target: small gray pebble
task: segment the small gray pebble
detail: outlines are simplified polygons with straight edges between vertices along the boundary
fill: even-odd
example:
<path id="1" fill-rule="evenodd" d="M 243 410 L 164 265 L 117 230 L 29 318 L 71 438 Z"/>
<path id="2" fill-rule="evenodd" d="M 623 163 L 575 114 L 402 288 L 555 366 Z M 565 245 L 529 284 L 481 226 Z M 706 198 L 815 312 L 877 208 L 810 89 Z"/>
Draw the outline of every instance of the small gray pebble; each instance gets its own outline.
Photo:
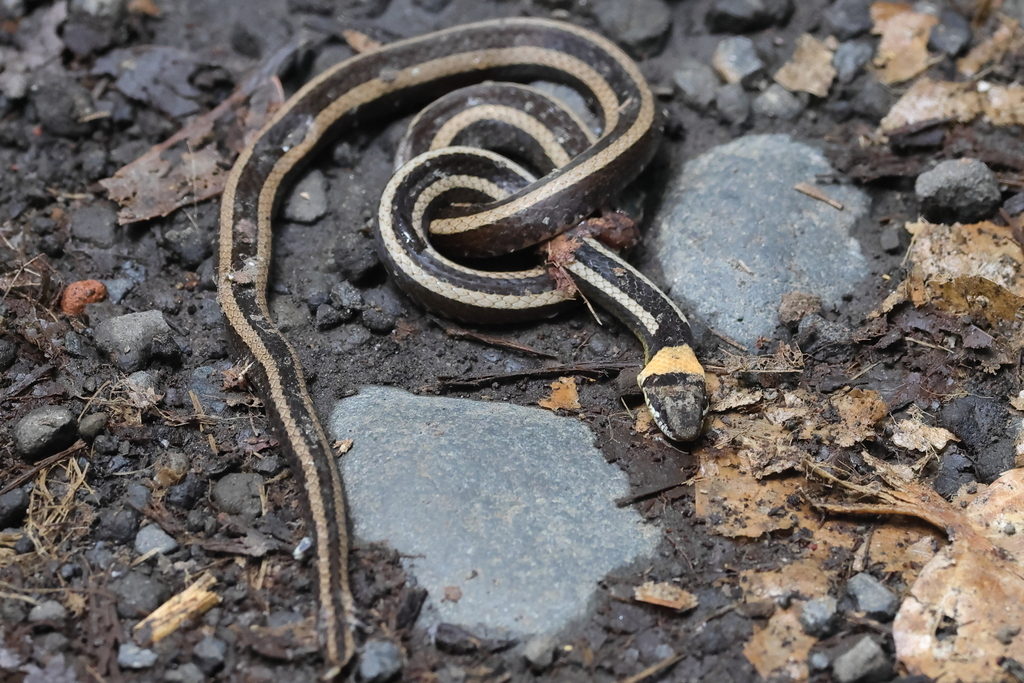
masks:
<path id="1" fill-rule="evenodd" d="M 385 683 L 395 678 L 402 669 L 402 652 L 398 645 L 390 641 L 372 640 L 365 644 L 359 663 L 358 680 L 364 683 Z"/>
<path id="2" fill-rule="evenodd" d="M 118 652 L 117 664 L 123 668 L 138 670 L 150 668 L 156 663 L 158 657 L 156 653 L 151 650 L 142 648 L 131 642 L 121 643 Z"/>
<path id="3" fill-rule="evenodd" d="M 798 117 L 805 107 L 800 99 L 780 84 L 774 83 L 754 99 L 752 107 L 754 114 L 762 117 L 783 120 L 792 120 Z"/>
<path id="4" fill-rule="evenodd" d="M 706 111 L 715 100 L 716 92 L 720 84 L 719 78 L 711 67 L 699 61 L 688 59 L 673 73 L 673 81 L 683 103 L 698 111 Z"/>
<path id="5" fill-rule="evenodd" d="M 105 428 L 108 421 L 108 417 L 106 413 L 93 413 L 84 417 L 79 425 L 79 434 L 83 439 L 92 440 Z"/>
<path id="6" fill-rule="evenodd" d="M 23 488 L 16 488 L 4 494 L 0 495 L 0 530 L 18 526 L 23 518 L 28 508 L 29 502 L 29 496 Z"/>
<path id="7" fill-rule="evenodd" d="M 176 549 L 178 545 L 174 538 L 169 535 L 158 526 L 154 525 L 149 525 L 141 529 L 136 536 L 135 541 L 135 549 L 141 556 L 153 550 L 165 554 L 171 552 Z"/>
<path id="8" fill-rule="evenodd" d="M 891 619 L 895 614 L 899 606 L 899 601 L 898 597 L 871 575 L 863 572 L 852 576 L 847 583 L 847 591 L 854 600 L 858 610 L 864 612 L 871 618 L 883 620 Z"/>
<path id="9" fill-rule="evenodd" d="M 223 641 L 213 636 L 207 635 L 193 648 L 193 661 L 202 671 L 208 675 L 212 675 L 218 671 L 223 667 L 227 651 L 227 644 Z"/>
<path id="10" fill-rule="evenodd" d="M 165 683 L 205 683 L 208 677 L 193 663 L 189 662 L 184 664 L 179 665 L 177 669 L 167 671 L 164 675 L 164 679 Z"/>
<path id="11" fill-rule="evenodd" d="M 68 409 L 58 406 L 46 406 L 32 411 L 20 420 L 14 429 L 15 448 L 28 461 L 35 461 L 58 452 L 70 446 L 77 438 L 77 422 L 74 416 Z"/>
<path id="12" fill-rule="evenodd" d="M 223 477 L 213 486 L 212 495 L 213 502 L 220 510 L 229 514 L 237 514 L 252 518 L 260 514 L 262 508 L 260 498 L 260 489 L 264 480 L 259 474 L 251 473 L 232 473 Z"/>
<path id="13" fill-rule="evenodd" d="M 28 618 L 30 622 L 52 622 L 62 627 L 67 616 L 67 610 L 62 604 L 54 600 L 47 600 L 36 605 L 30 610 Z"/>
<path id="14" fill-rule="evenodd" d="M 553 663 L 554 657 L 554 648 L 556 644 L 553 636 L 542 636 L 532 637 L 526 644 L 523 651 L 523 656 L 529 664 L 534 670 L 541 671 L 547 668 Z"/>
<path id="15" fill-rule="evenodd" d="M 1002 200 L 997 177 L 982 161 L 970 158 L 942 161 L 933 169 L 919 175 L 914 186 L 924 217 L 934 222 L 975 222 L 989 218 L 995 211 Z"/>
<path id="16" fill-rule="evenodd" d="M 859 74 L 865 64 L 873 57 L 874 49 L 870 44 L 861 42 L 848 41 L 839 45 L 834 54 L 832 64 L 835 69 L 840 83 L 849 83 Z"/>
<path id="17" fill-rule="evenodd" d="M 106 507 L 100 513 L 100 521 L 96 531 L 96 539 L 120 544 L 125 543 L 134 538 L 140 524 L 140 515 L 135 509 L 122 507 L 114 508 Z"/>
<path id="18" fill-rule="evenodd" d="M 17 357 L 17 345 L 12 341 L 6 338 L 0 338 L 0 372 L 6 371 L 13 364 Z"/>
<path id="19" fill-rule="evenodd" d="M 138 619 L 146 616 L 158 607 L 170 597 L 170 589 L 166 582 L 154 577 L 146 575 L 137 570 L 133 570 L 111 582 L 111 589 L 117 598 L 116 610 L 120 617 L 130 619 Z"/>
<path id="20" fill-rule="evenodd" d="M 837 607 L 837 600 L 830 595 L 810 600 L 803 605 L 799 620 L 804 631 L 809 635 L 819 638 L 826 636 L 834 627 Z"/>
<path id="21" fill-rule="evenodd" d="M 765 65 L 758 56 L 753 42 L 745 36 L 734 36 L 723 40 L 718 45 L 713 56 L 712 65 L 724 81 L 729 84 L 740 84 L 746 87 L 750 87 L 759 78 L 763 75 Z"/>
<path id="22" fill-rule="evenodd" d="M 716 106 L 721 116 L 729 123 L 733 125 L 740 125 L 746 122 L 750 115 L 751 105 L 749 98 L 741 85 L 737 83 L 720 86 L 716 94 Z"/>
<path id="23" fill-rule="evenodd" d="M 892 663 L 880 645 L 869 636 L 863 636 L 851 649 L 835 658 L 832 668 L 833 675 L 839 683 L 869 683 L 887 680 L 892 674 Z"/>

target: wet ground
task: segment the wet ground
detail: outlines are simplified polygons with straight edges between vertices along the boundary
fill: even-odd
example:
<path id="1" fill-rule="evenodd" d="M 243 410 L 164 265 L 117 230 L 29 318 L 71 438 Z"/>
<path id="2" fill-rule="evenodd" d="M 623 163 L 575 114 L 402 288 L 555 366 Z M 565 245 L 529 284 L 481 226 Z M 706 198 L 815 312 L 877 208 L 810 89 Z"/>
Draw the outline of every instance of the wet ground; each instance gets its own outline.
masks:
<path id="1" fill-rule="evenodd" d="M 241 391 L 222 391 L 220 373 L 232 366 L 213 281 L 218 202 L 195 200 L 163 217 L 115 226 L 116 206 L 98 183 L 173 134 L 193 115 L 214 107 L 299 34 L 314 38 L 287 53 L 279 84 L 262 85 L 248 105 L 194 140 L 198 147 L 212 141 L 221 156 L 210 173 L 223 173 L 262 106 L 288 95 L 312 74 L 353 53 L 339 31 L 352 28 L 382 43 L 479 18 L 551 15 L 612 34 L 619 3 L 461 1 L 355 0 L 250 0 L 242 4 L 194 0 L 133 1 L 122 15 L 103 16 L 105 4 L 73 3 L 66 19 L 49 4 L 32 3 L 0 25 L 0 45 L 41 59 L 26 66 L 28 88 L 5 79 L 0 106 L 2 344 L 13 359 L 0 365 L 0 488 L 21 494 L 0 503 L 1 672 L 12 681 L 314 680 L 322 665 L 309 630 L 316 603 L 311 565 L 290 555 L 305 531 L 298 493 L 257 399 Z M 365 384 L 391 386 L 415 393 L 535 406 L 558 375 L 582 375 L 579 414 L 595 435 L 594 443 L 630 480 L 629 504 L 662 534 L 654 555 L 602 578 L 587 618 L 563 631 L 531 662 L 520 645 L 469 633 L 428 634 L 412 627 L 422 591 L 411 585 L 396 551 L 370 544 L 354 547 L 350 564 L 363 641 L 396 642 L 402 681 L 634 681 L 647 667 L 664 664 L 649 680 L 760 681 L 744 646 L 786 599 L 744 602 L 740 572 L 777 569 L 805 555 L 811 531 L 791 528 L 748 539 L 719 536 L 694 510 L 698 452 L 722 448 L 721 427 L 690 449 L 635 428 L 639 401 L 628 380 L 644 355 L 639 343 L 618 323 L 599 325 L 585 308 L 542 322 L 454 334 L 450 324 L 428 316 L 390 284 L 373 250 L 372 223 L 402 122 L 342 139 L 311 161 L 310 172 L 321 174 L 326 204 L 307 225 L 299 208 L 275 232 L 271 306 L 302 359 L 321 416 Z M 621 2 L 642 17 L 667 9 L 672 27 L 665 36 L 634 18 L 635 30 L 654 35 L 629 44 L 667 112 L 666 138 L 641 180 L 644 217 L 659 213 L 665 188 L 685 162 L 745 134 L 782 133 L 822 150 L 837 172 L 828 182 L 858 185 L 870 196 L 871 207 L 852 229 L 870 274 L 821 316 L 851 333 L 838 339 L 782 323 L 746 350 L 695 316 L 696 351 L 710 369 L 750 391 L 804 391 L 823 400 L 842 386 L 878 392 L 893 416 L 921 409 L 959 437 L 957 469 L 947 455 L 928 464 L 923 478 L 947 498 L 971 482 L 989 483 L 1013 465 L 1017 422 L 1003 398 L 1020 391 L 1017 327 L 980 316 L 949 314 L 931 306 L 898 308 L 890 317 L 867 318 L 903 278 L 909 235 L 894 229 L 919 215 L 913 180 L 935 160 L 971 155 L 1003 174 L 1024 173 L 1018 127 L 945 122 L 945 138 L 872 151 L 860 144 L 901 94 L 863 73 L 820 98 L 800 94 L 801 112 L 789 121 L 753 113 L 740 122 L 716 105 L 686 105 L 673 78 L 685 58 L 709 64 L 726 31 L 708 31 L 709 0 Z M 122 652 L 137 621 L 207 570 L 218 579 L 223 602 L 151 647 L 157 659 L 144 665 Z M 828 36 L 827 1 L 796 2 L 791 16 L 747 30 L 768 75 L 787 62 L 799 35 Z M 14 448 L 15 428 L 32 410 L 51 405 L 68 409 L 76 419 L 65 456 L 40 479 L 37 464 L 55 451 L 25 457 Z M 99 323 L 119 315 L 157 310 L 167 325 L 151 334 L 148 359 L 118 366 L 96 341 Z M 890 617 L 873 621 L 845 619 L 821 640 L 820 650 L 841 649 L 866 632 L 878 636 L 889 664 L 893 657 Z M 801 443 L 800 448 L 817 461 L 861 467 L 860 451 L 891 458 L 881 427 L 874 444 Z M 633 600 L 633 588 L 644 581 L 672 582 L 697 596 L 700 607 L 680 613 Z M 349 322 L 326 320 L 322 305 L 342 280 L 355 284 L 373 311 Z M 106 281 L 112 296 L 74 316 L 61 311 L 61 295 L 69 282 Z M 760 372 L 734 358 L 778 353 L 781 343 L 803 348 L 802 372 Z M 138 531 L 149 523 L 166 531 L 178 548 L 144 555 Z M 262 475 L 254 495 L 217 489 L 228 474 Z M 663 277 L 650 246 L 640 245 L 631 259 L 657 281 Z M 831 564 L 837 586 L 855 573 L 853 551 Z M 149 64 L 134 86 L 118 80 L 128 58 Z M 121 51 L 149 44 L 183 50 L 159 58 Z M 949 338 L 967 339 L 975 330 L 989 340 L 950 352 Z M 997 78 L 1020 79 L 1023 60 L 1004 62 Z M 948 54 L 930 68 L 937 78 L 953 72 Z M 63 609 L 34 619 L 30 613 L 54 599 Z M 791 497 L 772 504 L 785 514 L 805 504 Z M 183 184 L 199 195 L 203 179 L 185 172 Z M 84 416 L 98 413 L 107 419 L 87 434 Z M 748 89 L 750 99 L 771 82 L 763 77 Z M 808 674 L 816 680 L 836 680 L 825 670 Z M 64 41 L 46 53 L 44 36 Z M 893 591 L 907 587 L 891 572 Z"/>

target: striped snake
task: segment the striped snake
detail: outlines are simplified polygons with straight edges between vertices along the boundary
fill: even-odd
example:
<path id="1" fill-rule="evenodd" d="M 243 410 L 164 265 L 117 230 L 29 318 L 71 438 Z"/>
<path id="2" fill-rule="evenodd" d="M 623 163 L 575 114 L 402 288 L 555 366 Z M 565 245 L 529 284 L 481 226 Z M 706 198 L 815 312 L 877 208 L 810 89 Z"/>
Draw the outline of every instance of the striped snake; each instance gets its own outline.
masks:
<path id="1" fill-rule="evenodd" d="M 510 322 L 552 315 L 579 292 L 620 318 L 642 341 L 648 362 L 637 378 L 656 424 L 672 439 L 687 440 L 697 436 L 707 405 L 703 371 L 689 346 L 690 330 L 684 315 L 649 280 L 580 227 L 556 239 L 557 265 L 514 272 L 493 272 L 465 266 L 451 259 L 489 257 L 541 243 L 576 225 L 637 176 L 654 153 L 660 139 L 661 117 L 650 90 L 635 64 L 607 39 L 568 24 L 540 19 L 506 19 L 466 25 L 388 45 L 340 63 L 309 82 L 290 99 L 239 156 L 226 183 L 221 206 L 218 290 L 236 356 L 252 361 L 251 375 L 305 495 L 315 545 L 320 631 L 329 677 L 340 672 L 355 652 L 353 605 L 347 574 L 348 536 L 343 485 L 332 447 L 315 411 L 297 354 L 273 322 L 266 298 L 271 251 L 272 219 L 283 193 L 316 148 L 338 133 L 414 111 L 445 94 L 486 81 L 556 81 L 572 86 L 588 99 L 602 125 L 597 136 L 568 111 L 548 115 L 539 103 L 547 97 L 524 87 L 491 97 L 473 90 L 474 107 L 459 105 L 458 94 L 431 107 L 432 115 L 416 118 L 398 152 L 402 164 L 383 192 L 378 219 L 377 245 L 390 276 L 419 304 L 453 318 L 479 322 Z M 513 148 L 545 175 L 538 179 L 521 165 L 489 150 L 460 145 L 475 136 L 490 140 L 497 129 L 521 142 Z M 514 100 L 534 102 L 517 109 Z M 572 285 L 556 275 L 568 272 Z"/>

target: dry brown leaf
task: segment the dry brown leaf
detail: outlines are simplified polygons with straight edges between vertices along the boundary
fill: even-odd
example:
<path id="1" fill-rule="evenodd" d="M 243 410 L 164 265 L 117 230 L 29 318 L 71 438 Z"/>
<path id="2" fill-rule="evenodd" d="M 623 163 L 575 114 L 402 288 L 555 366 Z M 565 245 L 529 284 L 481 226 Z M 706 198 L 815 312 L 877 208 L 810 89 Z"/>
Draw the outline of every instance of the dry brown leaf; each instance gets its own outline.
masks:
<path id="1" fill-rule="evenodd" d="M 905 583 L 910 584 L 915 580 L 921 569 L 934 555 L 938 548 L 944 541 L 940 534 L 932 527 L 912 519 L 895 517 L 887 524 L 876 528 L 871 534 L 867 551 L 867 566 L 880 565 L 883 573 L 900 573 Z"/>
<path id="2" fill-rule="evenodd" d="M 974 119 L 982 110 L 982 98 L 971 83 L 957 83 L 942 81 L 934 81 L 926 77 L 918 80 L 903 94 L 880 123 L 880 131 L 884 133 L 906 126 L 933 120 L 950 120 L 966 123 Z"/>
<path id="3" fill-rule="evenodd" d="M 871 5 L 871 14 L 874 25 L 871 32 L 881 36 L 874 62 L 879 80 L 884 84 L 889 85 L 907 81 L 923 72 L 932 63 L 927 48 L 931 28 L 939 21 L 934 15 L 914 12 L 911 5 L 903 3 L 877 2 Z"/>
<path id="4" fill-rule="evenodd" d="M 167 215 L 180 207 L 221 194 L 226 179 L 228 162 L 217 151 L 215 145 L 210 145 L 194 153 L 182 153 L 179 160 L 173 163 L 159 155 L 152 155 L 141 163 L 134 163 L 119 170 L 113 177 L 98 181 L 109 193 L 110 198 L 122 205 L 117 221 L 122 225 Z"/>
<path id="5" fill-rule="evenodd" d="M 1013 469 L 1005 473 L 989 486 L 979 485 L 966 510 L 966 514 L 973 527 L 983 534 L 995 545 L 1005 550 L 1018 559 L 1019 563 L 1024 567 L 1024 485 L 1024 469 Z"/>
<path id="6" fill-rule="evenodd" d="M 805 681 L 808 677 L 807 660 L 811 647 L 817 642 L 817 638 L 805 634 L 799 622 L 799 606 L 795 604 L 790 609 L 775 612 L 766 626 L 756 631 L 752 638 L 744 645 L 743 654 L 762 678 L 783 677 L 791 681 Z"/>
<path id="7" fill-rule="evenodd" d="M 1012 407 L 1016 410 L 1024 412 L 1024 389 L 1015 396 L 1010 397 L 1009 401 Z"/>
<path id="8" fill-rule="evenodd" d="M 715 452 L 703 448 L 698 454 L 702 462 L 701 473 L 704 478 L 695 483 L 695 512 L 717 533 L 724 536 L 757 538 L 767 532 L 792 528 L 798 524 L 798 520 L 787 507 L 787 497 L 799 493 L 802 489 L 803 477 L 770 478 L 760 483 L 746 467 L 738 454 L 731 451 Z"/>
<path id="9" fill-rule="evenodd" d="M 914 264 L 906 280 L 906 297 L 917 306 L 929 303 L 955 314 L 981 314 L 993 325 L 1002 320 L 1014 320 L 1024 303 L 1024 252 L 1014 239 L 1010 228 L 988 222 L 966 225 L 947 226 L 922 222 L 906 223 L 906 229 L 915 235 L 907 258 Z"/>
<path id="10" fill-rule="evenodd" d="M 834 53 L 826 45 L 809 34 L 803 34 L 797 38 L 795 51 L 791 59 L 776 72 L 774 80 L 791 91 L 803 91 L 822 98 L 827 97 L 831 85 L 836 75 L 836 71 L 832 64 Z"/>
<path id="11" fill-rule="evenodd" d="M 577 410 L 581 409 L 575 377 L 563 377 L 555 380 L 550 386 L 552 391 L 549 396 L 538 401 L 539 405 L 552 411 L 563 410 Z"/>
<path id="12" fill-rule="evenodd" d="M 657 583 L 649 581 L 634 589 L 634 598 L 639 601 L 657 605 L 681 611 L 689 610 L 698 606 L 699 602 L 696 596 L 673 584 L 665 582 Z"/>
<path id="13" fill-rule="evenodd" d="M 989 64 L 998 64 L 1013 45 L 1019 46 L 1023 41 L 1018 21 L 1006 16 L 1002 16 L 1000 26 L 992 36 L 972 48 L 969 53 L 957 61 L 957 69 L 960 74 L 969 77 L 974 76 Z"/>
<path id="14" fill-rule="evenodd" d="M 877 392 L 870 390 L 853 389 L 829 400 L 840 416 L 841 423 L 833 431 L 834 442 L 841 447 L 850 447 L 875 435 L 875 425 L 888 413 L 888 407 Z"/>
<path id="15" fill-rule="evenodd" d="M 900 608 L 892 627 L 898 661 L 913 675 L 921 674 L 942 680 L 991 681 L 1002 680 L 997 661 L 1019 651 L 1020 644 L 1011 633 L 1024 623 L 1024 564 L 1011 552 L 990 542 L 988 534 L 1014 536 L 991 522 L 1003 517 L 1018 518 L 1024 508 L 1024 470 L 1012 470 L 993 483 L 994 495 L 979 494 L 969 502 L 967 515 L 927 486 L 904 478 L 890 465 L 863 452 L 864 461 L 873 468 L 881 480 L 869 487 L 837 479 L 816 468 L 815 473 L 865 498 L 874 498 L 878 503 L 818 504 L 821 509 L 846 514 L 899 514 L 917 517 L 945 531 L 953 542 L 928 561 Z M 982 521 L 989 526 L 976 526 Z"/>
<path id="16" fill-rule="evenodd" d="M 916 419 L 899 420 L 894 426 L 892 439 L 894 443 L 901 448 L 923 452 L 939 451 L 943 449 L 949 441 L 960 441 L 954 434 L 943 428 L 928 426 Z"/>
<path id="17" fill-rule="evenodd" d="M 999 85 L 981 81 L 978 85 L 979 91 L 982 95 L 981 103 L 985 116 L 995 125 L 1000 126 L 1019 125 L 1024 124 L 1024 85 L 1017 83 L 1006 85 Z"/>
<path id="18" fill-rule="evenodd" d="M 963 518 L 969 521 L 970 530 L 961 523 L 955 532 L 953 544 L 939 552 L 925 567 L 897 615 L 893 628 L 898 660 L 913 674 L 964 680 L 1001 680 L 998 664 L 1001 658 L 1019 656 L 1021 646 L 1020 631 L 1024 621 L 1024 548 L 1016 533 L 1007 533 L 1007 523 L 1020 525 L 1024 516 L 1024 470 L 1010 470 L 971 501 Z M 997 552 L 989 540 L 1002 549 Z"/>

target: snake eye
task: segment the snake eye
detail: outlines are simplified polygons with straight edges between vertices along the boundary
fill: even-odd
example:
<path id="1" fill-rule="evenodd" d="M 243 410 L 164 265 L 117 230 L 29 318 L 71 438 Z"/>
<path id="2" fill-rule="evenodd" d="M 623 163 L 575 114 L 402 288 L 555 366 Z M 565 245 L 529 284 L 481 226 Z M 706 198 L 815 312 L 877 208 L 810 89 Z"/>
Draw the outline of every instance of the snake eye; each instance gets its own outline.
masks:
<path id="1" fill-rule="evenodd" d="M 640 386 L 644 394 L 645 400 L 655 422 L 664 434 L 672 440 L 681 441 L 691 441 L 699 436 L 709 403 L 704 377 L 694 373 L 666 373 L 664 374 L 653 374 L 645 378 Z"/>

